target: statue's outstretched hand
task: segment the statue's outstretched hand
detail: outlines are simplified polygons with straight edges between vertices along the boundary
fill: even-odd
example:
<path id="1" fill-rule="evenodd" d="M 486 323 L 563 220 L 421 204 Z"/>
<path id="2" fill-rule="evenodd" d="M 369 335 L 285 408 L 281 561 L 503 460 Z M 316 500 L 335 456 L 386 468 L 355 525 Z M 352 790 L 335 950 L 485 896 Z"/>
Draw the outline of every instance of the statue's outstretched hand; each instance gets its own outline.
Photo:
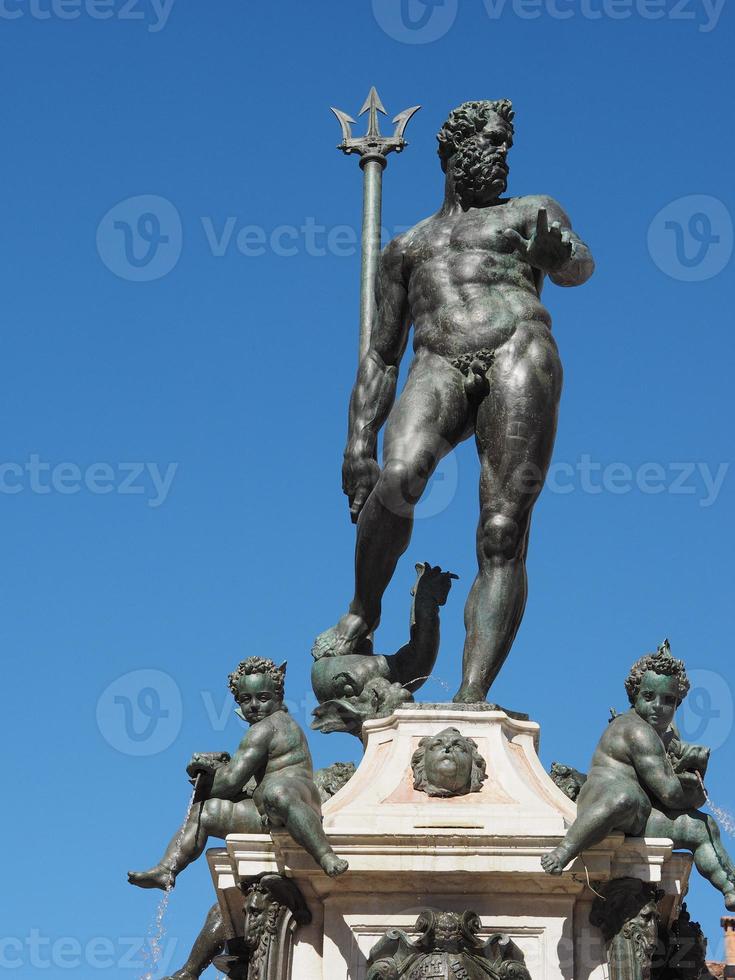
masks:
<path id="1" fill-rule="evenodd" d="M 683 790 L 687 793 L 689 805 L 693 808 L 697 809 L 705 805 L 707 801 L 707 795 L 701 778 L 696 772 L 686 772 L 677 775 Z"/>
<path id="2" fill-rule="evenodd" d="M 432 566 L 427 562 L 416 564 L 416 570 L 418 574 L 418 578 L 412 592 L 416 599 L 429 598 L 433 599 L 439 607 L 445 605 L 452 585 L 452 581 L 459 578 L 455 573 L 445 572 L 438 566 Z"/>
<path id="3" fill-rule="evenodd" d="M 380 473 L 380 468 L 374 457 L 354 456 L 346 454 L 344 459 L 342 471 L 342 480 L 343 492 L 348 496 L 351 519 L 353 523 L 357 523 L 360 514 L 367 499 L 378 480 Z"/>
<path id="4" fill-rule="evenodd" d="M 563 229 L 559 221 L 554 221 L 549 227 L 547 211 L 542 208 L 538 212 L 536 229 L 529 240 L 525 239 L 516 229 L 506 229 L 503 233 L 504 237 L 529 264 L 547 273 L 554 273 L 566 265 L 572 255 L 573 247 L 569 232 Z"/>

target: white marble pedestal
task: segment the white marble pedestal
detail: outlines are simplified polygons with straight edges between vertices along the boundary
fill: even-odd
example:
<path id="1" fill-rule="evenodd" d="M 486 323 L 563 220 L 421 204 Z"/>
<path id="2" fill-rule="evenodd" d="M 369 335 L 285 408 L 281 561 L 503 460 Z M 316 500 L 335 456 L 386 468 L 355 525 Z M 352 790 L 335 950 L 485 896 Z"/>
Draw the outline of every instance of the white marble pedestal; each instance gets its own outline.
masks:
<path id="1" fill-rule="evenodd" d="M 295 879 L 312 913 L 313 923 L 297 932 L 291 969 L 282 980 L 365 980 L 369 950 L 388 929 L 398 927 L 410 932 L 421 909 L 478 912 L 486 932 L 507 932 L 523 951 L 533 980 L 602 980 L 608 975 L 602 936 L 588 921 L 596 883 L 627 876 L 658 883 L 665 891 L 664 918 L 674 918 L 686 891 L 691 862 L 689 855 L 673 854 L 670 840 L 610 838 L 586 853 L 558 878 L 543 873 L 540 858 L 559 843 L 575 813 L 575 806 L 554 784 L 537 758 L 539 726 L 485 706 L 462 707 L 451 705 L 407 705 L 390 717 L 365 724 L 366 753 L 353 779 L 324 806 L 324 825 L 334 850 L 351 864 L 347 874 L 330 880 L 287 835 L 230 835 L 226 848 L 207 852 L 219 900 L 234 932 L 241 930 L 243 901 L 237 883 L 266 871 L 275 871 Z M 436 734 L 449 726 L 474 739 L 487 764 L 488 778 L 480 792 L 449 799 L 430 797 L 413 789 L 411 758 L 422 737 Z"/>

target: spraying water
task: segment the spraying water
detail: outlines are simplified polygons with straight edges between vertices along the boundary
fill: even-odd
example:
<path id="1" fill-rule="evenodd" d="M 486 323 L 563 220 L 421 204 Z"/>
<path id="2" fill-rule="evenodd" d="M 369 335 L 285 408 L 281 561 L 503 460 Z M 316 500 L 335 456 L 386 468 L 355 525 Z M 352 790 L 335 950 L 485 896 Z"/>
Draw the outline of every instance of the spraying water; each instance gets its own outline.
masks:
<path id="1" fill-rule="evenodd" d="M 735 816 L 729 811 L 714 804 L 709 796 L 707 796 L 707 805 L 717 820 L 721 828 L 725 830 L 729 835 L 735 837 Z"/>
<path id="2" fill-rule="evenodd" d="M 706 803 L 710 810 L 717 820 L 719 825 L 723 829 L 731 836 L 735 836 L 735 816 L 729 811 L 716 805 L 711 799 L 703 781 L 701 774 L 697 771 L 697 775 L 703 792 L 706 798 Z"/>
<path id="3" fill-rule="evenodd" d="M 157 907 L 152 924 L 149 930 L 145 948 L 143 952 L 144 971 L 140 976 L 139 980 L 153 980 L 159 964 L 163 955 L 163 941 L 166 929 L 165 924 L 165 919 L 174 885 L 173 881 L 167 887 Z M 187 809 L 184 821 L 176 841 L 172 864 L 177 865 L 180 856 L 184 833 L 184 828 L 187 823 L 197 796 L 199 776 L 197 776 Z"/>

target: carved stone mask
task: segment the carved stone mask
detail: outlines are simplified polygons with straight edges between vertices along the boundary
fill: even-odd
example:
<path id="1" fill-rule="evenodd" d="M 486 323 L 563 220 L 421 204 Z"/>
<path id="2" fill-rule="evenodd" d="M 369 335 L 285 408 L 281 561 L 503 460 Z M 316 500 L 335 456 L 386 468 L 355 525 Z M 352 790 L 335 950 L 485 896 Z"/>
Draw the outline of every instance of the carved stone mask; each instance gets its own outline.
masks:
<path id="1" fill-rule="evenodd" d="M 464 737 L 457 729 L 448 728 L 436 735 L 422 739 L 412 759 L 415 788 L 432 796 L 449 797 L 465 795 L 472 792 L 479 792 L 486 777 L 486 764 L 477 750 L 477 744 L 471 739 Z"/>

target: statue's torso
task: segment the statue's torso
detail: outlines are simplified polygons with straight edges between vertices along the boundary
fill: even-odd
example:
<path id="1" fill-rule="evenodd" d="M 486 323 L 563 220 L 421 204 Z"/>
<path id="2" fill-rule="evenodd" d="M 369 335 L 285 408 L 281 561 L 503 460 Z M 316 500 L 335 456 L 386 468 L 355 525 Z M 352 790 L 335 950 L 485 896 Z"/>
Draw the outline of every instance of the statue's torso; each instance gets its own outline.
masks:
<path id="1" fill-rule="evenodd" d="M 496 349 L 511 338 L 519 323 L 533 320 L 550 327 L 550 317 L 539 298 L 540 278 L 503 237 L 504 229 L 513 228 L 526 235 L 528 221 L 523 197 L 490 207 L 451 215 L 436 215 L 419 224 L 405 236 L 404 267 L 407 275 L 409 304 L 414 327 L 414 347 L 453 357 L 484 348 Z"/>

